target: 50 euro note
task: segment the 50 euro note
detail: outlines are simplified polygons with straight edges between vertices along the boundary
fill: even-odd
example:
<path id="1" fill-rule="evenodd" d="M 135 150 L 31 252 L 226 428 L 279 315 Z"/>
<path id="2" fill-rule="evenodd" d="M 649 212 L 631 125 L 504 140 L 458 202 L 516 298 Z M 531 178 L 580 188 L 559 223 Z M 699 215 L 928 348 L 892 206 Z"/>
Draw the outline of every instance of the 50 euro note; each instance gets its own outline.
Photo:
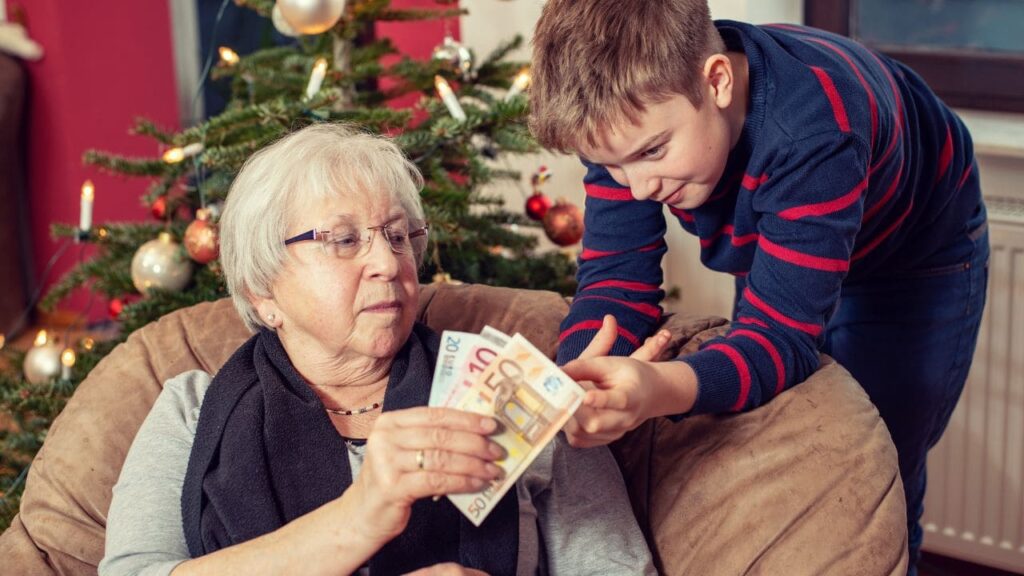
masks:
<path id="1" fill-rule="evenodd" d="M 506 450 L 507 456 L 497 463 L 504 471 L 504 477 L 477 493 L 447 495 L 453 503 L 476 527 L 481 524 L 493 508 L 578 408 L 584 396 L 584 390 L 520 334 L 515 334 L 453 407 L 463 410 L 494 417 L 500 423 L 500 431 L 491 438 Z"/>

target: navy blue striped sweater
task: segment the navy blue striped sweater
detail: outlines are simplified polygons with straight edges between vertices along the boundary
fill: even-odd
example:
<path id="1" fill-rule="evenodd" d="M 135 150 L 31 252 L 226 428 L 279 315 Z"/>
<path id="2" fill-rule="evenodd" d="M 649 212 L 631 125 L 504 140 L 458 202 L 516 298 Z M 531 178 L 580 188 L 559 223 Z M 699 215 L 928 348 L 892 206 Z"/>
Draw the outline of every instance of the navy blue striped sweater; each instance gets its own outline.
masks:
<path id="1" fill-rule="evenodd" d="M 731 50 L 745 51 L 749 63 L 750 101 L 740 141 L 730 152 L 725 172 L 707 203 L 693 210 L 668 210 L 684 229 L 700 237 L 701 261 L 711 269 L 745 277 L 747 285 L 739 301 L 731 330 L 686 359 L 698 376 L 698 394 L 692 413 L 713 413 L 746 410 L 763 404 L 781 391 L 807 378 L 818 366 L 817 351 L 843 284 L 927 266 L 929 257 L 967 231 L 965 227 L 983 213 L 970 136 L 961 122 L 911 70 L 850 40 L 815 29 L 786 25 L 757 26 L 731 21 L 717 21 L 717 27 Z M 621 327 L 612 354 L 627 355 L 652 333 L 661 318 L 665 216 L 662 203 L 636 200 L 599 165 L 587 165 L 584 247 L 579 259 L 579 290 L 561 330 L 558 359 L 561 364 L 577 357 L 596 332 L 604 313 L 615 314 Z"/>

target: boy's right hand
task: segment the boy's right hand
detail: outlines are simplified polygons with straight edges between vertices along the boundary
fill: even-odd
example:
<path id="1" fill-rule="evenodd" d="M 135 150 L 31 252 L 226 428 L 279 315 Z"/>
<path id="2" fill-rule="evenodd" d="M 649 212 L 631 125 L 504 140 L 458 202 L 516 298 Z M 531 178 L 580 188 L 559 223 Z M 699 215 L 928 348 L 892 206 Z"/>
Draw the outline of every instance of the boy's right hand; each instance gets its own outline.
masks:
<path id="1" fill-rule="evenodd" d="M 564 371 L 588 390 L 582 405 L 564 428 L 570 444 L 576 447 L 590 447 L 608 444 L 639 425 L 648 418 L 663 414 L 666 395 L 674 394 L 675 380 L 679 379 L 675 372 L 682 363 L 653 362 L 667 348 L 671 335 L 663 329 L 649 338 L 629 357 L 607 357 L 617 336 L 617 324 L 613 316 L 605 315 L 601 329 L 578 359 L 562 367 Z"/>

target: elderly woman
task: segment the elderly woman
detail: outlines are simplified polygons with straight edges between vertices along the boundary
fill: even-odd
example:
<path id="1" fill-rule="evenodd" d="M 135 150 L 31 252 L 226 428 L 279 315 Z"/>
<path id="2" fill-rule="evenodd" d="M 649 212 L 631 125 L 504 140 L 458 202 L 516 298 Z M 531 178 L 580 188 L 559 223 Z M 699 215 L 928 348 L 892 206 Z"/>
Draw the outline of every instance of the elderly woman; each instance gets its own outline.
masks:
<path id="1" fill-rule="evenodd" d="M 634 519 L 615 462 L 605 449 L 575 450 L 560 438 L 551 443 L 478 529 L 447 500 L 429 496 L 478 491 L 501 476 L 502 449 L 488 437 L 497 429 L 494 419 L 449 409 L 426 407 L 440 338 L 415 320 L 418 303 L 417 267 L 428 238 L 419 197 L 422 178 L 392 142 L 336 125 L 320 124 L 295 132 L 252 156 L 235 179 L 221 218 L 222 265 L 236 308 L 255 335 L 236 352 L 216 376 L 192 371 L 168 381 L 133 443 L 114 491 L 101 574 L 357 573 L 519 574 L 652 573 L 650 554 Z"/>

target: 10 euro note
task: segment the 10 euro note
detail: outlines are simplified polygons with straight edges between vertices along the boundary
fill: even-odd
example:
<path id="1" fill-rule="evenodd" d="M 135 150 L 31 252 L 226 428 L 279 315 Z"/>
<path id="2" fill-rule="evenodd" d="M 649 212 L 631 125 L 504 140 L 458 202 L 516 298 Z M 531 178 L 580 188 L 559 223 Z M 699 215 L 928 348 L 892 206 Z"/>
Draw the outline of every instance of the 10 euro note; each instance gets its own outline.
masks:
<path id="1" fill-rule="evenodd" d="M 520 476 L 569 419 L 582 402 L 584 390 L 520 334 L 516 334 L 487 366 L 473 384 L 461 397 L 455 408 L 494 417 L 500 423 L 500 432 L 491 437 L 508 452 L 506 458 L 495 463 L 504 470 L 504 476 L 480 492 L 464 494 L 451 494 L 447 496 L 474 525 L 479 526 Z"/>

